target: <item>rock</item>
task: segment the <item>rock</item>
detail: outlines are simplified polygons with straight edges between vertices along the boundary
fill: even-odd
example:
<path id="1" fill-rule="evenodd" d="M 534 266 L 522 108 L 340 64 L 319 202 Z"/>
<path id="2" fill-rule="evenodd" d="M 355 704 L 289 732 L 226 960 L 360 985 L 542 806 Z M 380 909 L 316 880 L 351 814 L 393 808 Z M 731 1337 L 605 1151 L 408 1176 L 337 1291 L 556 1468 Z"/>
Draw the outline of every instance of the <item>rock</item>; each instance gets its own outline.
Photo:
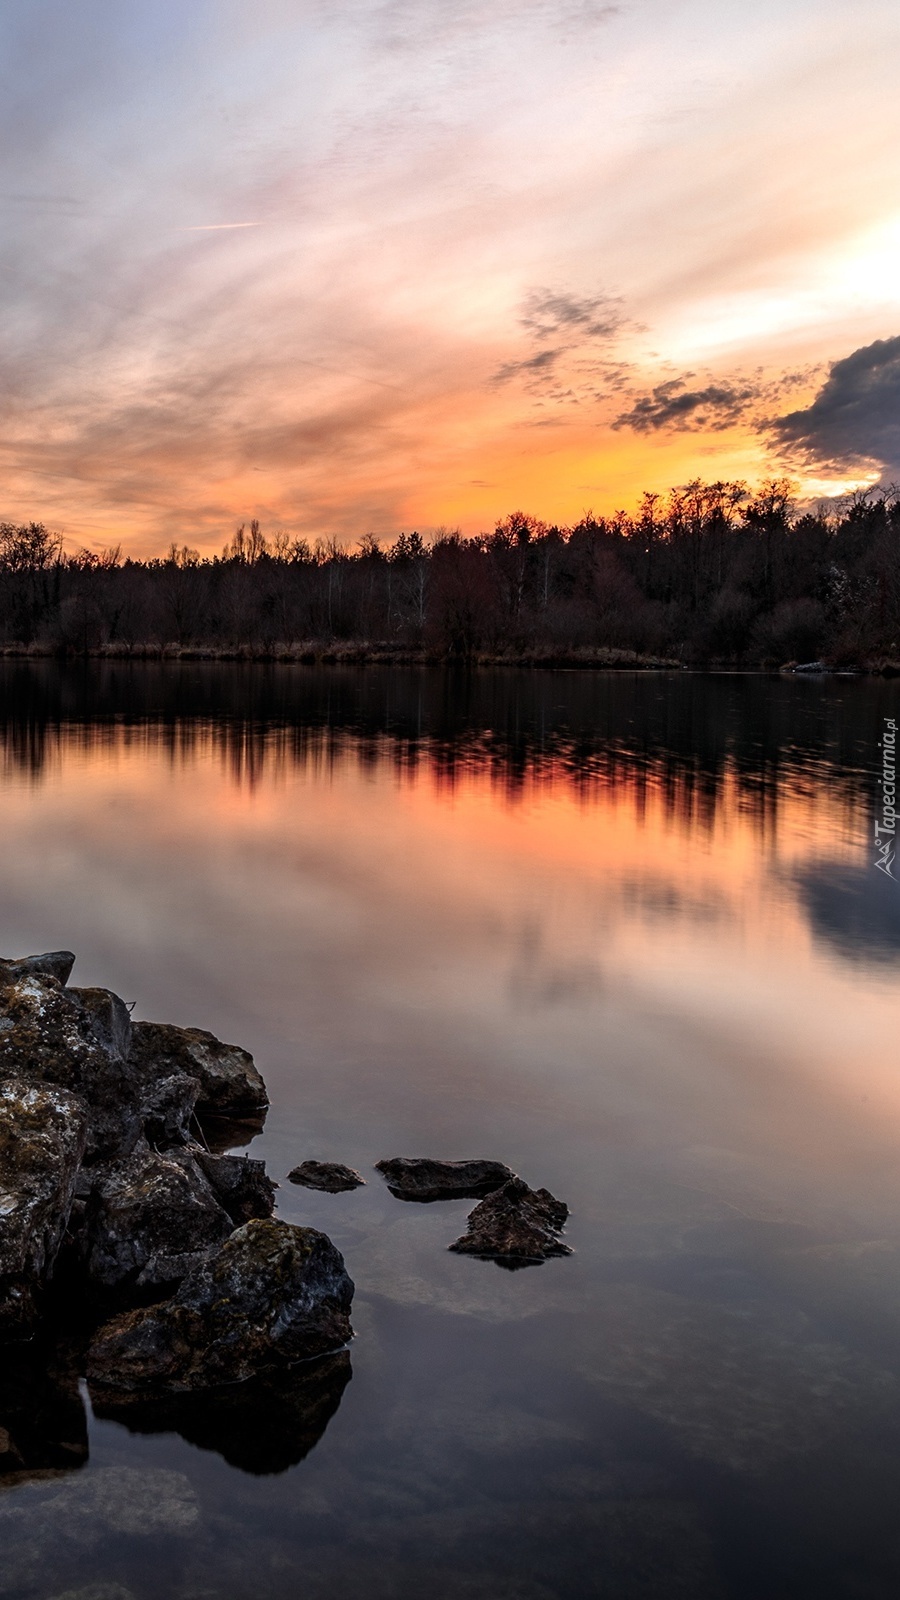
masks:
<path id="1" fill-rule="evenodd" d="M 5 983 L 11 963 L 0 965 L 0 1081 L 15 1076 L 33 1083 L 55 1084 L 81 1097 L 88 1109 L 86 1159 L 122 1154 L 133 1146 L 140 1133 L 137 1079 L 127 1060 L 131 1021 L 123 1001 L 108 991 L 63 989 L 56 978 L 38 971 Z"/>
<path id="2" fill-rule="evenodd" d="M 144 1136 L 150 1144 L 164 1148 L 189 1143 L 191 1136 L 191 1126 L 200 1089 L 199 1080 L 177 1072 L 143 1086 L 140 1097 L 140 1113 Z"/>
<path id="3" fill-rule="evenodd" d="M 66 996 L 80 1004 L 85 1023 L 92 1037 L 103 1051 L 118 1061 L 124 1062 L 129 1057 L 131 1026 L 130 1014 L 124 1002 L 109 990 L 93 987 L 89 988 L 69 988 Z"/>
<path id="4" fill-rule="evenodd" d="M 235 1224 L 239 1226 L 252 1219 L 269 1217 L 273 1214 L 276 1185 L 267 1176 L 264 1161 L 241 1156 L 218 1155 L 195 1148 L 192 1152 L 197 1165 L 201 1169 L 217 1198 Z"/>
<path id="5" fill-rule="evenodd" d="M 140 1394 L 113 1399 L 101 1388 L 92 1395 L 96 1417 L 120 1423 L 134 1433 L 176 1433 L 198 1448 L 218 1453 L 231 1465 L 256 1475 L 280 1473 L 304 1459 L 319 1441 L 340 1404 L 343 1392 L 352 1375 L 349 1351 L 342 1350 L 309 1363 L 274 1372 L 226 1388 L 143 1399 Z"/>
<path id="6" fill-rule="evenodd" d="M 536 1263 L 551 1257 L 572 1254 L 571 1249 L 557 1237 L 568 1216 L 568 1207 L 544 1189 L 532 1190 L 521 1178 L 515 1177 L 485 1198 L 469 1215 L 467 1233 L 448 1247 L 452 1251 L 494 1260 L 511 1267 Z"/>
<path id="7" fill-rule="evenodd" d="M 197 1111 L 233 1115 L 258 1111 L 268 1106 L 268 1098 L 264 1083 L 249 1053 L 237 1046 L 225 1044 L 206 1030 L 149 1022 L 139 1022 L 132 1025 L 131 1060 L 145 1086 L 174 1073 L 181 1073 L 200 1081 Z"/>
<path id="8" fill-rule="evenodd" d="M 414 1201 L 432 1201 L 457 1198 L 475 1198 L 491 1193 L 515 1177 L 511 1169 L 502 1163 L 484 1160 L 444 1161 L 421 1158 L 394 1158 L 377 1162 L 375 1167 L 384 1177 L 391 1191 L 397 1198 Z"/>
<path id="9" fill-rule="evenodd" d="M 365 1181 L 357 1171 L 339 1163 L 322 1162 L 307 1160 L 296 1167 L 289 1174 L 289 1181 L 316 1190 L 335 1193 L 351 1190 L 364 1185 Z"/>
<path id="10" fill-rule="evenodd" d="M 40 1289 L 49 1278 L 66 1229 L 86 1140 L 86 1108 L 78 1098 L 59 1087 L 10 1079 L 0 1084 L 0 1332 L 8 1335 L 29 1330 L 35 1322 Z"/>
<path id="11" fill-rule="evenodd" d="M 143 1142 L 124 1159 L 99 1171 L 87 1198 L 82 1235 L 82 1250 L 89 1278 L 98 1288 L 117 1289 L 127 1286 L 155 1288 L 178 1282 L 232 1232 L 232 1221 L 189 1152 L 181 1151 L 157 1154 Z"/>
<path id="12" fill-rule="evenodd" d="M 0 960 L 0 981 L 3 985 L 17 983 L 21 978 L 37 975 L 54 977 L 61 986 L 65 987 L 75 962 L 75 954 L 67 951 L 58 951 L 20 958 Z"/>
<path id="13" fill-rule="evenodd" d="M 119 1316 L 99 1330 L 89 1350 L 87 1372 L 91 1385 L 123 1392 L 153 1388 L 183 1391 L 241 1381 L 267 1368 L 323 1354 L 343 1346 L 353 1336 L 348 1316 L 354 1288 L 339 1252 L 324 1233 L 274 1220 L 253 1220 L 232 1234 L 205 1262 L 190 1273 L 170 1302 Z"/>

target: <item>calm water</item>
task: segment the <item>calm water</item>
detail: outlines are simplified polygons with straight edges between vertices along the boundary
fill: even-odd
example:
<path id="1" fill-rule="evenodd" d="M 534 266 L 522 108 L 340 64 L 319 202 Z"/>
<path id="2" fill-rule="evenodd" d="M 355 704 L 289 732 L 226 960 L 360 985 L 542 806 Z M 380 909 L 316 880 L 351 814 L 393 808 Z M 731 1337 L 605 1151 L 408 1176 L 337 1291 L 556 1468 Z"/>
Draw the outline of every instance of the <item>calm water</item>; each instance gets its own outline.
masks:
<path id="1" fill-rule="evenodd" d="M 274 1102 L 265 1133 L 252 1144 L 277 1179 L 303 1157 L 344 1160 L 369 1174 L 364 1190 L 332 1197 L 281 1185 L 279 1214 L 327 1229 L 357 1284 L 351 1358 L 203 1406 L 121 1422 L 87 1413 L 90 1458 L 80 1471 L 0 1493 L 0 1595 L 22 1600 L 248 1600 L 363 1595 L 374 1600 L 630 1600 L 634 1597 L 895 1597 L 900 1586 L 900 889 L 873 870 L 870 840 L 882 717 L 899 713 L 900 690 L 880 681 L 408 672 L 205 667 L 72 672 L 8 666 L 0 669 L 0 950 L 13 954 L 65 945 L 79 952 L 74 981 L 116 988 L 140 1016 L 206 1027 L 253 1050 Z M 570 1202 L 573 1257 L 515 1273 L 446 1252 L 472 1203 L 414 1206 L 392 1200 L 371 1164 L 394 1154 L 497 1157 Z M 70 1396 L 64 1429 L 84 1426 Z"/>

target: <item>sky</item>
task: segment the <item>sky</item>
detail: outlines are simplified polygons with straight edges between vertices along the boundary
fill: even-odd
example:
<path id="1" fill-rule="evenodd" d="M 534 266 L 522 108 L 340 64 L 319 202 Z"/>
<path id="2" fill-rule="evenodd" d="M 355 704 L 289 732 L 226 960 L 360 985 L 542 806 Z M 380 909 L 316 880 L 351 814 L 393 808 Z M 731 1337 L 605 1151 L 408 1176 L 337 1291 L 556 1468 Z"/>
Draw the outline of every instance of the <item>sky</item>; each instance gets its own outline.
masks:
<path id="1" fill-rule="evenodd" d="M 900 9 L 893 0 L 621 0 L 28 0 L 6 0 L 0 12 L 0 385 L 3 519 L 44 521 L 77 545 L 152 555 L 174 542 L 218 551 L 240 522 L 351 544 L 369 532 L 388 542 L 400 529 L 482 531 L 516 508 L 558 524 L 637 505 L 641 495 L 692 479 L 790 477 L 803 499 L 900 478 Z"/>

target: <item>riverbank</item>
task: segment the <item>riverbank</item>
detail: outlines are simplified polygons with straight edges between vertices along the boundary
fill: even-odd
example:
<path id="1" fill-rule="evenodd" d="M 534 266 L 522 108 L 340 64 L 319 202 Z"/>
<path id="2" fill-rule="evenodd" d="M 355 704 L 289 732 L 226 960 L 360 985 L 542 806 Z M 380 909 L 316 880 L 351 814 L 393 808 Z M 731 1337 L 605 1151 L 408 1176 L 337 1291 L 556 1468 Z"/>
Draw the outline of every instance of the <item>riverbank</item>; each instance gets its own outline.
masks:
<path id="1" fill-rule="evenodd" d="M 169 643 L 109 644 L 81 649 L 65 648 L 40 643 L 0 645 L 0 660 L 183 663 L 201 662 L 322 666 L 343 666 L 526 668 L 546 670 L 719 672 L 723 673 L 848 672 L 890 677 L 900 676 L 900 659 L 884 656 L 836 661 L 825 658 L 812 662 L 778 661 L 770 657 L 755 661 L 656 655 L 611 647 L 537 647 L 498 651 L 479 650 L 463 656 L 375 641 L 338 641 L 308 640 L 290 644 L 203 646 Z"/>

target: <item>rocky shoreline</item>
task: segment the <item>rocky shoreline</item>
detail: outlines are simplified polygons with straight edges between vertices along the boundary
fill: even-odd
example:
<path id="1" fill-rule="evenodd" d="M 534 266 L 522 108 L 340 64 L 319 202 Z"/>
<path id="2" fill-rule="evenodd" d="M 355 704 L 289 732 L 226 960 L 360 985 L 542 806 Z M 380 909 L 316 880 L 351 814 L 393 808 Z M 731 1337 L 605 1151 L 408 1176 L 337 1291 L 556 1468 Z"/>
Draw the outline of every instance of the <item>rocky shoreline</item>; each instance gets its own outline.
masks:
<path id="1" fill-rule="evenodd" d="M 259 1159 L 224 1152 L 261 1129 L 269 1105 L 265 1084 L 248 1052 L 200 1029 L 132 1020 L 125 1002 L 109 990 L 68 985 L 75 957 L 67 951 L 0 962 L 0 1343 L 8 1369 L 21 1371 L 7 1396 L 0 1381 L 0 1474 L 28 1469 L 64 1470 L 86 1456 L 86 1429 L 72 1422 L 72 1459 L 44 1431 L 35 1445 L 27 1395 L 35 1394 L 31 1412 L 78 1413 L 77 1382 L 84 1375 L 99 1414 L 132 1416 L 136 1426 L 148 1426 L 154 1410 L 183 1415 L 196 1435 L 218 1437 L 215 1417 L 189 1398 L 232 1388 L 227 1411 L 250 1416 L 233 1386 L 259 1388 L 271 1416 L 292 1415 L 303 1454 L 325 1426 L 350 1375 L 347 1351 L 354 1286 L 339 1251 L 324 1232 L 274 1217 L 276 1187 Z M 376 1166 L 397 1199 L 423 1202 L 464 1197 L 478 1198 L 465 1235 L 447 1248 L 517 1268 L 570 1252 L 558 1237 L 569 1212 L 545 1190 L 533 1191 L 502 1162 L 450 1162 L 398 1157 Z M 365 1184 L 360 1173 L 335 1163 L 307 1160 L 290 1174 L 291 1181 L 334 1194 Z M 64 1334 L 42 1372 L 43 1347 L 64 1303 Z M 289 1389 L 281 1379 L 301 1363 L 313 1364 Z M 69 1353 L 54 1376 L 60 1347 Z"/>
<path id="2" fill-rule="evenodd" d="M 354 1289 L 341 1256 L 325 1234 L 273 1219 L 275 1188 L 259 1160 L 214 1152 L 203 1134 L 204 1117 L 237 1122 L 264 1117 L 269 1103 L 264 1083 L 249 1053 L 202 1030 L 147 1022 L 133 1023 L 124 1002 L 109 990 L 68 987 L 74 956 L 57 952 L 0 964 L 0 1326 L 5 1341 L 29 1339 L 38 1332 L 57 1276 L 62 1274 L 93 1322 L 85 1358 L 90 1384 L 120 1392 L 179 1391 L 241 1381 L 268 1368 L 340 1350 L 353 1335 L 348 1315 Z"/>

